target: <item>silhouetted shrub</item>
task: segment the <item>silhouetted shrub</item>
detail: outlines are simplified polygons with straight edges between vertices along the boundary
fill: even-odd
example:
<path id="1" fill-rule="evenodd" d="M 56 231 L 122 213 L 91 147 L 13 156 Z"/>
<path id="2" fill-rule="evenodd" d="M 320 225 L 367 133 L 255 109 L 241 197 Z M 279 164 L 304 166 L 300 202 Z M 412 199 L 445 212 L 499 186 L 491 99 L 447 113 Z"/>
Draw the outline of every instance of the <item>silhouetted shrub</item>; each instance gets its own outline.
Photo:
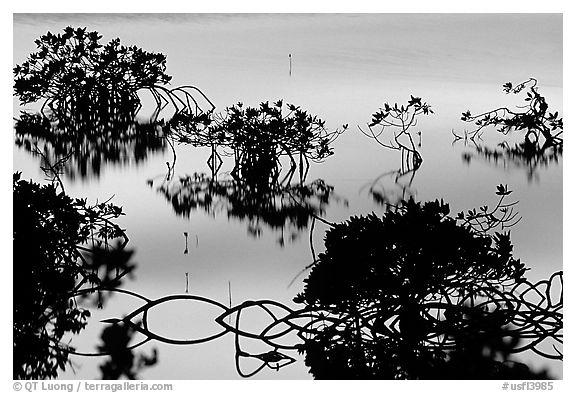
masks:
<path id="1" fill-rule="evenodd" d="M 471 379 L 478 380 L 490 379 L 527 380 L 537 379 L 542 380 L 551 378 L 547 370 L 535 371 L 522 362 L 512 360 L 510 355 L 516 351 L 520 340 L 516 337 L 508 338 L 506 329 L 491 329 L 493 330 L 475 332 L 475 336 L 471 339 L 466 341 L 459 347 L 451 351 L 446 361 L 422 371 L 422 377 L 426 379 L 437 379 L 452 380 L 456 379 L 465 380 Z M 484 318 L 482 314 L 475 314 L 471 308 L 466 318 Z M 473 324 L 477 324 L 482 321 L 474 321 Z"/>
<path id="2" fill-rule="evenodd" d="M 382 146 L 391 149 L 400 151 L 403 157 L 401 172 L 412 171 L 417 170 L 423 161 L 419 151 L 410 130 L 417 125 L 418 117 L 425 115 L 433 114 L 431 107 L 419 97 L 412 96 L 405 106 L 396 104 L 391 105 L 387 103 L 372 115 L 372 120 L 368 127 L 369 133 L 359 128 L 363 134 L 373 139 Z M 391 135 L 388 142 L 381 140 L 385 131 L 389 131 L 386 135 Z M 420 147 L 420 140 L 417 145 Z M 421 136 L 420 131 L 417 135 Z"/>
<path id="3" fill-rule="evenodd" d="M 42 185 L 20 179 L 20 172 L 13 175 L 13 245 L 14 249 L 13 264 L 14 301 L 13 308 L 13 375 L 14 379 L 30 378 L 35 379 L 53 378 L 57 376 L 58 368 L 64 370 L 71 347 L 60 341 L 68 333 L 78 334 L 85 326 L 91 313 L 78 305 L 74 295 L 81 286 L 100 286 L 102 280 L 95 265 L 90 261 L 91 253 L 87 247 L 110 249 L 108 242 L 114 239 L 125 239 L 124 231 L 112 221 L 123 214 L 121 208 L 108 203 L 89 206 L 84 199 L 72 199 L 52 184 Z M 117 268 L 127 268 L 125 264 Z"/>
<path id="4" fill-rule="evenodd" d="M 503 198 L 511 192 L 499 185 L 500 202 L 493 212 L 486 207 L 450 218 L 450 206 L 440 201 L 420 203 L 410 199 L 380 218 L 373 214 L 350 219 L 329 229 L 325 237 L 325 252 L 320 254 L 305 282 L 304 291 L 296 297 L 295 301 L 338 317 L 340 322 L 325 326 L 307 338 L 301 349 L 306 352 L 306 362 L 314 378 L 381 379 L 428 378 L 435 368 L 443 366 L 451 351 L 456 348 L 482 341 L 481 332 L 501 331 L 510 315 L 487 308 L 477 323 L 461 323 L 450 314 L 472 302 L 485 298 L 497 287 L 501 294 L 522 280 L 526 267 L 517 259 L 513 258 L 509 233 L 490 233 L 491 228 L 508 223 L 513 214 L 509 211 L 511 204 L 503 203 Z M 496 213 L 503 208 L 502 217 Z"/>
<path id="5" fill-rule="evenodd" d="M 309 166 L 309 161 L 320 162 L 334 153 L 330 145 L 343 130 L 327 131 L 324 121 L 291 104 L 287 105 L 288 113 L 282 111 L 283 102 L 280 100 L 271 105 L 267 102 L 262 102 L 258 108 L 246 107 L 241 103 L 227 108 L 225 114 L 215 118 L 208 130 L 211 142 L 215 141 L 216 145 L 230 151 L 234 156 L 235 164 L 232 174 L 234 178 L 254 187 L 263 186 L 280 181 L 288 183 L 298 168 L 301 183 L 305 180 Z M 282 156 L 290 158 L 290 169 L 282 181 L 279 179 L 281 169 L 280 160 Z"/>
<path id="6" fill-rule="evenodd" d="M 117 380 L 123 377 L 133 380 L 138 378 L 138 373 L 144 369 L 155 365 L 158 361 L 158 352 L 155 347 L 149 357 L 141 353 L 135 354 L 133 350 L 129 348 L 130 344 L 135 332 L 128 324 L 114 324 L 103 329 L 101 336 L 102 343 L 98 347 L 99 352 L 108 354 L 108 359 L 103 363 L 99 367 L 102 374 L 100 379 L 107 380 Z"/>
<path id="7" fill-rule="evenodd" d="M 117 37 L 104 46 L 100 42 L 101 36 L 97 31 L 87 32 L 85 28 L 73 28 L 69 26 L 60 34 L 47 33 L 35 41 L 38 51 L 30 55 L 26 61 L 14 68 L 14 92 L 23 104 L 45 99 L 49 107 L 58 114 L 75 112 L 79 108 L 90 108 L 96 111 L 115 111 L 115 108 L 128 108 L 134 111 L 140 102 L 136 92 L 141 89 L 150 89 L 168 83 L 172 78 L 165 73 L 165 54 L 148 52 L 134 46 L 127 47 L 122 45 Z"/>
<path id="8" fill-rule="evenodd" d="M 470 111 L 464 112 L 461 119 L 466 122 L 473 122 L 477 129 L 472 133 L 471 137 L 473 138 L 486 127 L 491 126 L 496 127 L 499 132 L 506 135 L 513 131 L 521 131 L 525 132 L 524 136 L 526 143 L 530 143 L 534 144 L 538 143 L 541 137 L 544 137 L 544 148 L 563 143 L 562 135 L 563 131 L 563 119 L 559 117 L 558 112 L 553 113 L 548 111 L 549 107 L 544 96 L 539 93 L 536 79 L 531 78 L 515 86 L 514 87 L 510 81 L 503 85 L 504 91 L 506 93 L 518 94 L 527 89 L 525 101 L 526 105 L 517 107 L 520 111 L 502 107 L 477 115 L 472 115 Z"/>

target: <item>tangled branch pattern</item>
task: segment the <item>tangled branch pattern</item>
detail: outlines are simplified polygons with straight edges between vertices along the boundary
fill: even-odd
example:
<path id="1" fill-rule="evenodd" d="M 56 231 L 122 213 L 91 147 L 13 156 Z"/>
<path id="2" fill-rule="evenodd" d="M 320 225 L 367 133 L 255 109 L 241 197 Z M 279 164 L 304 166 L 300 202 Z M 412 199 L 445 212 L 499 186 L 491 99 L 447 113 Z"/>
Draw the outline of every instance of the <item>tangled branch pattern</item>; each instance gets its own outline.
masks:
<path id="1" fill-rule="evenodd" d="M 152 341 L 175 345 L 194 345 L 215 340 L 229 333 L 235 335 L 235 363 L 238 374 L 244 377 L 251 377 L 265 368 L 278 370 L 293 363 L 297 360 L 284 352 L 305 349 L 306 342 L 327 329 L 338 330 L 355 323 L 364 331 L 402 338 L 399 312 L 388 315 L 385 323 L 376 309 L 364 309 L 359 320 L 357 315 L 348 315 L 336 309 L 326 309 L 310 306 L 295 310 L 279 302 L 271 300 L 247 301 L 232 307 L 211 299 L 190 294 L 176 294 L 153 300 L 136 293 L 119 288 L 81 290 L 78 294 L 83 295 L 96 291 L 113 291 L 142 299 L 145 303 L 121 319 L 115 318 L 105 319 L 100 322 L 126 325 L 142 334 L 145 338 L 127 349 L 131 350 Z M 533 283 L 525 280 L 514 285 L 511 290 L 496 285 L 477 288 L 475 295 L 463 298 L 447 291 L 428 297 L 421 305 L 421 314 L 429 327 L 429 333 L 423 339 L 423 346 L 431 351 L 439 350 L 449 352 L 467 344 L 466 339 L 474 340 L 474 334 L 481 332 L 496 333 L 519 343 L 511 353 L 531 351 L 547 359 L 562 360 L 563 328 L 562 316 L 563 306 L 563 272 L 553 273 L 548 279 Z M 211 305 L 222 311 L 215 321 L 219 326 L 214 334 L 204 337 L 183 340 L 167 337 L 150 330 L 148 320 L 150 311 L 158 305 L 181 300 L 195 301 Z M 272 320 L 259 331 L 243 330 L 240 326 L 242 313 L 256 307 Z M 268 352 L 250 353 L 243 350 L 240 344 L 240 338 L 256 339 L 273 348 Z M 251 372 L 242 371 L 241 360 L 246 358 L 261 360 L 261 365 Z M 69 349 L 70 353 L 83 356 L 104 356 L 108 353 L 81 353 Z M 295 333 L 300 342 L 290 343 L 283 341 L 291 333 Z M 363 339 L 374 339 L 374 335 L 363 335 Z M 143 318 L 137 322 L 133 321 L 141 313 Z"/>

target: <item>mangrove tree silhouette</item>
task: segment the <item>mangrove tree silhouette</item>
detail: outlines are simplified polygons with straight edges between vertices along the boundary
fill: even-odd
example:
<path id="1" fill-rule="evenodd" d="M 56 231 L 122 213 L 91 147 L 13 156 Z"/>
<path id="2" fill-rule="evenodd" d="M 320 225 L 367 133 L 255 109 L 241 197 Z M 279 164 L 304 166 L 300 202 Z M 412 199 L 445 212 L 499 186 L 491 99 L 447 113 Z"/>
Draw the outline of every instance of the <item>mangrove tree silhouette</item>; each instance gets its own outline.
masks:
<path id="1" fill-rule="evenodd" d="M 208 147 L 212 150 L 207 162 L 211 175 L 197 173 L 174 179 L 172 165 L 157 190 L 170 201 L 176 214 L 188 217 L 191 211 L 201 209 L 211 214 L 224 210 L 229 217 L 247 221 L 249 233 L 256 236 L 261 234 L 263 224 L 272 229 L 281 231 L 279 243 L 284 244 L 284 229 L 289 228 L 291 238 L 295 238 L 302 229 L 306 228 L 312 216 L 322 215 L 333 194 L 333 188 L 320 179 L 305 184 L 311 162 L 321 162 L 333 153 L 332 143 L 348 126 L 332 131 L 326 129 L 324 121 L 291 104 L 286 105 L 287 111 L 283 110 L 283 100 L 274 103 L 262 102 L 258 108 L 246 107 L 241 103 L 227 108 L 224 114 L 215 114 L 208 112 L 198 114 L 180 113 L 167 122 L 168 138 L 175 143 L 190 145 L 194 147 Z M 217 179 L 225 157 L 233 156 L 233 167 L 227 179 Z M 150 179 L 147 183 L 154 188 L 154 180 Z M 297 173 L 298 182 L 291 182 Z"/>
<path id="2" fill-rule="evenodd" d="M 86 325 L 90 312 L 81 305 L 82 299 L 76 300 L 75 295 L 83 288 L 89 287 L 95 290 L 103 284 L 109 287 L 117 286 L 122 277 L 132 271 L 133 266 L 128 263 L 132 252 L 124 249 L 128 240 L 124 231 L 114 221 L 123 214 L 122 209 L 106 201 L 92 206 L 84 199 L 73 199 L 66 195 L 56 182 L 43 185 L 21 179 L 20 172 L 13 175 L 13 210 L 14 214 L 13 231 L 13 375 L 14 379 L 41 379 L 58 377 L 58 369 L 65 370 L 71 346 L 63 341 L 65 335 L 78 334 Z M 115 239 L 120 241 L 115 247 L 109 244 Z"/>
<path id="3" fill-rule="evenodd" d="M 326 129 L 324 121 L 291 104 L 286 105 L 288 112 L 283 112 L 283 101 L 279 100 L 271 105 L 267 102 L 262 102 L 258 108 L 246 107 L 241 103 L 227 108 L 224 114 L 211 114 L 192 116 L 185 114 L 173 118 L 170 124 L 173 135 L 178 142 L 198 147 L 211 147 L 212 153 L 208 161 L 214 178 L 222 162 L 222 156 L 233 156 L 234 166 L 231 172 L 232 178 L 239 182 L 244 182 L 252 188 L 269 188 L 269 184 L 290 184 L 297 171 L 300 183 L 305 182 L 311 161 L 319 163 L 334 153 L 330 145 L 348 126 L 344 125 L 342 130 L 337 129 L 332 131 Z M 281 177 L 283 156 L 289 161 L 289 169 Z"/>
<path id="4" fill-rule="evenodd" d="M 472 115 L 469 110 L 463 113 L 461 119 L 466 122 L 474 124 L 477 128 L 469 135 L 473 139 L 487 127 L 494 127 L 502 134 L 507 135 L 511 132 L 523 132 L 525 144 L 540 145 L 542 149 L 563 144 L 563 120 L 557 112 L 552 113 L 546 100 L 539 92 L 536 79 L 531 78 L 513 87 L 511 82 L 504 83 L 503 88 L 505 93 L 518 94 L 526 90 L 525 104 L 514 110 L 504 107 L 497 108 L 478 115 Z"/>
<path id="5" fill-rule="evenodd" d="M 464 135 L 459 135 L 453 132 L 454 142 L 463 140 L 466 146 L 470 141 L 475 147 L 475 152 L 464 152 L 462 158 L 465 163 L 470 163 L 473 158 L 477 158 L 503 168 L 525 168 L 530 182 L 537 177 L 537 170 L 558 162 L 563 153 L 563 120 L 558 113 L 549 111 L 549 106 L 544 96 L 539 93 L 536 79 L 531 78 L 515 86 L 510 82 L 503 85 L 504 92 L 516 94 L 526 91 L 525 104 L 520 106 L 513 110 L 505 107 L 501 107 L 478 115 L 472 115 L 470 111 L 464 112 L 461 119 L 466 122 L 475 124 L 476 129 L 472 131 L 464 131 Z M 501 134 L 519 133 L 523 140 L 519 142 L 515 141 L 504 141 L 493 147 L 480 143 L 484 130 L 491 127 L 495 128 Z"/>
<path id="6" fill-rule="evenodd" d="M 166 74 L 166 56 L 161 53 L 148 52 L 135 46 L 125 46 L 120 44 L 120 39 L 116 38 L 104 45 L 100 43 L 101 36 L 97 31 L 87 32 L 85 28 L 67 26 L 62 33 L 54 34 L 49 32 L 35 40 L 38 51 L 29 55 L 26 61 L 14 67 L 14 95 L 18 96 L 22 105 L 44 100 L 40 112 L 48 117 L 52 114 L 60 117 L 79 118 L 86 114 L 112 118 L 118 112 L 135 114 L 142 108 L 138 92 L 149 91 L 158 106 L 152 116 L 152 121 L 157 120 L 158 113 L 167 105 L 171 104 L 176 113 L 182 112 L 198 114 L 203 111 L 194 96 L 198 94 L 212 111 L 214 106 L 201 90 L 194 86 L 167 87 L 172 77 Z M 45 112 L 46 108 L 50 109 L 50 115 Z"/>
<path id="7" fill-rule="evenodd" d="M 417 126 L 419 116 L 433 114 L 431 107 L 419 97 L 412 96 L 406 105 L 407 106 L 395 104 L 391 105 L 387 103 L 372 115 L 372 120 L 368 127 L 368 132 L 358 127 L 363 134 L 373 139 L 382 146 L 391 149 L 400 151 L 402 156 L 401 160 L 402 166 L 401 171 L 417 170 L 420 166 L 422 162 L 422 157 L 418 150 L 420 146 L 421 131 L 417 132 L 419 140 L 418 144 L 415 143 L 411 128 Z M 388 131 L 392 132 L 388 143 L 383 140 L 384 136 L 389 135 Z"/>
<path id="8" fill-rule="evenodd" d="M 476 353 L 475 347 L 489 347 L 497 339 L 528 340 L 508 352 L 533 351 L 548 358 L 561 359 L 561 355 L 555 346 L 562 342 L 562 300 L 550 300 L 551 286 L 562 278 L 559 272 L 544 283 L 530 284 L 524 278 L 526 267 L 517 259 L 513 258 L 509 232 L 492 232 L 497 228 L 503 230 L 517 222 L 512 203 L 506 203 L 505 198 L 511 191 L 500 185 L 496 193 L 501 197 L 495 208 L 490 209 L 486 206 L 450 217 L 450 206 L 440 201 L 420 203 L 410 199 L 380 218 L 375 215 L 354 217 L 329 229 L 325 237 L 325 252 L 320 254 L 307 279 L 304 291 L 294 299 L 308 308 L 324 310 L 340 317 L 340 323 L 329 325 L 307 338 L 301 349 L 306 355 L 306 362 L 314 378 L 377 379 L 465 378 L 452 371 L 462 353 Z M 511 377 L 512 373 L 497 372 L 506 369 L 498 359 L 488 359 L 484 375 L 475 374 L 475 378 Z M 544 301 L 530 303 L 525 295 L 532 291 L 544 296 Z M 547 286 L 540 294 L 540 284 Z"/>

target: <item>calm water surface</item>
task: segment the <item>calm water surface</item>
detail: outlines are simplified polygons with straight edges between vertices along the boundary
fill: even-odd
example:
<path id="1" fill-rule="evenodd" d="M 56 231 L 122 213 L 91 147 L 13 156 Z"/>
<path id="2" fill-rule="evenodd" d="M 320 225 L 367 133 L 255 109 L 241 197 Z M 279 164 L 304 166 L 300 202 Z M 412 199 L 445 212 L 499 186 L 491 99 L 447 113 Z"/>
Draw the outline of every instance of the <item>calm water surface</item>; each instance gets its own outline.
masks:
<path id="1" fill-rule="evenodd" d="M 437 113 L 420 121 L 423 162 L 410 188 L 420 201 L 440 198 L 450 203 L 452 212 L 496 202 L 495 187 L 502 182 L 514 191 L 522 221 L 511 230 L 516 256 L 531 268 L 528 277 L 537 281 L 562 268 L 562 161 L 540 169 L 530 178 L 525 167 L 495 164 L 474 156 L 467 165 L 462 153 L 474 152 L 473 146 L 453 142 L 452 129 L 459 133 L 470 127 L 459 120 L 462 112 L 469 109 L 474 113 L 519 102 L 501 92 L 501 85 L 508 81 L 519 82 L 534 76 L 551 107 L 562 113 L 562 16 L 555 15 L 100 15 L 16 15 L 14 19 L 14 64 L 20 64 L 35 48 L 33 40 L 48 31 L 57 32 L 69 25 L 100 31 L 104 41 L 120 36 L 122 43 L 167 54 L 167 73 L 173 76 L 172 85 L 193 84 L 204 91 L 220 111 L 240 101 L 253 106 L 263 101 L 283 99 L 323 118 L 330 129 L 349 123 L 351 128 L 334 143 L 335 155 L 311 168 L 308 179 L 323 178 L 342 200 L 330 203 L 324 218 L 336 222 L 354 215 L 385 211 L 369 197 L 368 188 L 379 176 L 401 166 L 397 152 L 384 149 L 357 131 L 384 102 L 406 102 L 411 94 L 425 99 Z M 190 292 L 228 304 L 228 285 L 230 281 L 233 305 L 249 299 L 272 299 L 291 305 L 292 298 L 302 290 L 304 274 L 289 287 L 290 282 L 311 260 L 307 229 L 292 238 L 288 232 L 270 230 L 263 224 L 261 237 L 250 236 L 247 223 L 228 218 L 225 212 L 210 215 L 198 210 L 187 218 L 175 215 L 168 201 L 146 181 L 163 176 L 173 153 L 167 149 L 150 154 L 146 161 L 127 165 L 104 165 L 99 176 L 84 178 L 63 177 L 68 194 L 103 201 L 114 195 L 113 202 L 125 208 L 121 224 L 127 231 L 137 266 L 134 277 L 123 286 L 151 298 L 184 292 L 188 272 Z M 239 378 L 234 367 L 234 336 L 228 335 L 212 342 L 194 346 L 173 346 L 150 343 L 140 349 L 148 354 L 153 346 L 159 349 L 159 364 L 142 372 L 142 379 Z M 150 316 L 151 329 L 177 339 L 214 333 L 213 309 L 181 303 L 164 306 Z M 94 351 L 103 327 L 99 320 L 131 313 L 138 303 L 116 294 L 105 309 L 96 311 L 86 330 L 72 341 L 78 350 Z M 177 145 L 176 176 L 206 171 L 207 150 Z M 254 378 L 310 379 L 300 355 L 290 353 L 299 361 L 279 371 L 265 369 Z M 38 159 L 14 147 L 14 168 L 28 178 L 43 180 Z M 98 359 L 73 358 L 75 367 L 61 374 L 61 378 L 99 378 Z M 561 362 L 546 362 L 530 356 L 524 358 L 529 364 L 548 367 L 556 377 L 562 377 Z M 378 181 L 390 193 L 401 191 L 389 175 Z M 325 226 L 317 224 L 314 233 L 315 248 L 320 252 Z M 492 147 L 506 138 L 488 131 L 483 142 Z M 242 345 L 254 352 L 267 352 L 264 344 L 246 342 Z M 246 323 L 257 328 L 260 316 L 246 315 Z M 184 254 L 184 232 L 189 232 L 189 254 Z M 292 54 L 292 72 L 290 76 L 288 54 Z M 255 364 L 245 362 L 247 371 Z"/>

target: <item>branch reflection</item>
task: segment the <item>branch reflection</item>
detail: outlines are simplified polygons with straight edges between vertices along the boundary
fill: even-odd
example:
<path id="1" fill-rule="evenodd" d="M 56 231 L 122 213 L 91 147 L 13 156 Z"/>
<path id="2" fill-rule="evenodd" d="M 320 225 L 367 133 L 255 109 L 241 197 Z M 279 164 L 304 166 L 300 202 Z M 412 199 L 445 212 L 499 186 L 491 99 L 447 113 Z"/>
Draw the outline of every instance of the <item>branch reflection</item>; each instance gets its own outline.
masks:
<path id="1" fill-rule="evenodd" d="M 296 239 L 301 231 L 306 230 L 313 216 L 322 216 L 330 202 L 339 199 L 335 196 L 333 187 L 318 179 L 307 184 L 295 184 L 284 186 L 276 184 L 267 184 L 264 189 L 261 182 L 257 188 L 251 184 L 232 179 L 224 180 L 216 180 L 208 175 L 199 173 L 174 179 L 164 179 L 157 187 L 152 179 L 148 184 L 162 194 L 171 205 L 176 214 L 185 217 L 198 210 L 214 216 L 222 212 L 229 218 L 248 223 L 248 233 L 258 238 L 262 233 L 264 227 L 276 232 L 280 232 L 278 242 L 282 247 L 285 243 L 285 235 L 291 240 Z"/>
<path id="2" fill-rule="evenodd" d="M 53 166 L 62 163 L 64 173 L 72 180 L 76 179 L 87 180 L 99 177 L 101 173 L 107 165 L 125 166 L 130 165 L 141 165 L 152 155 L 164 152 L 167 145 L 162 126 L 162 122 L 150 123 L 139 122 L 132 116 L 125 114 L 109 117 L 93 117 L 81 122 L 73 122 L 68 119 L 59 119 L 52 121 L 40 114 L 30 114 L 23 111 L 15 126 L 15 144 L 31 154 L 40 154 L 42 158 L 41 167 Z"/>

